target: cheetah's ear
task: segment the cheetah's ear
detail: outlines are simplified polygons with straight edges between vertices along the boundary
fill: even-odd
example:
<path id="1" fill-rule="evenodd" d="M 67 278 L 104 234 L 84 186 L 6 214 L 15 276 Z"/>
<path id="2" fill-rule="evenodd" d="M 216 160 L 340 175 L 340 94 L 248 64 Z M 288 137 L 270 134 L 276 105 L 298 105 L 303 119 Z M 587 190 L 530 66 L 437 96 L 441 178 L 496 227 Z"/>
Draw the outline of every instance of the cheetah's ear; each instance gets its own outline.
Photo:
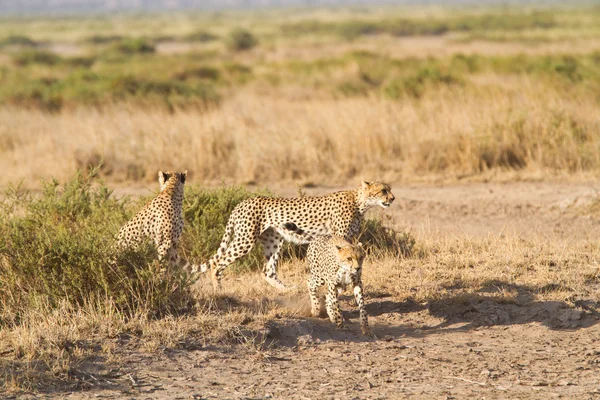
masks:
<path id="1" fill-rule="evenodd" d="M 158 175 L 159 179 L 159 182 L 161 189 L 164 187 L 166 180 L 167 182 L 170 176 L 166 173 L 162 171 L 159 171 Z"/>
<path id="2" fill-rule="evenodd" d="M 180 177 L 181 183 L 185 183 L 187 179 L 187 170 L 186 170 L 180 174 Z"/>
<path id="3" fill-rule="evenodd" d="M 361 184 L 361 187 L 364 189 L 366 189 L 371 185 L 370 182 L 366 181 L 363 180 Z"/>
<path id="4" fill-rule="evenodd" d="M 363 246 L 362 242 L 358 242 L 357 245 L 357 246 L 362 248 Z"/>

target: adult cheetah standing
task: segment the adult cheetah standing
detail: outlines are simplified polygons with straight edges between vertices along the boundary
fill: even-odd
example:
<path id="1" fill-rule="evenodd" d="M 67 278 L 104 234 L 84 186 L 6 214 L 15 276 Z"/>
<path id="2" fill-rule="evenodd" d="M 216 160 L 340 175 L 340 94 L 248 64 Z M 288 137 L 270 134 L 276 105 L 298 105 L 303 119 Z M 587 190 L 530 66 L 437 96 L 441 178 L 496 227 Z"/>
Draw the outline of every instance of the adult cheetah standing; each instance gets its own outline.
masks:
<path id="1" fill-rule="evenodd" d="M 245 200 L 236 206 L 229 219 L 218 251 L 208 262 L 200 266 L 200 271 L 205 272 L 210 268 L 214 287 L 219 287 L 222 274 L 226 267 L 249 252 L 258 239 L 263 246 L 266 262 L 263 268 L 264 276 L 268 283 L 281 290 L 287 287 L 279 280 L 276 271 L 280 250 L 284 240 L 299 244 L 309 243 L 315 236 L 334 234 L 342 237 L 350 241 L 358 235 L 365 211 L 375 206 L 389 207 L 395 199 L 389 185 L 378 181 L 370 182 L 363 181 L 358 189 L 341 191 L 322 196 L 308 196 L 296 198 L 281 198 L 257 197 Z M 196 272 L 198 268 L 194 266 L 191 272 Z"/>
<path id="2" fill-rule="evenodd" d="M 182 213 L 184 192 L 184 185 L 187 178 L 187 172 L 159 171 L 160 193 L 143 207 L 135 216 L 120 229 L 117 241 L 117 247 L 122 249 L 137 245 L 147 238 L 151 238 L 156 245 L 158 256 L 161 262 L 167 255 L 172 266 L 178 259 L 176 247 L 183 231 L 184 222 Z"/>

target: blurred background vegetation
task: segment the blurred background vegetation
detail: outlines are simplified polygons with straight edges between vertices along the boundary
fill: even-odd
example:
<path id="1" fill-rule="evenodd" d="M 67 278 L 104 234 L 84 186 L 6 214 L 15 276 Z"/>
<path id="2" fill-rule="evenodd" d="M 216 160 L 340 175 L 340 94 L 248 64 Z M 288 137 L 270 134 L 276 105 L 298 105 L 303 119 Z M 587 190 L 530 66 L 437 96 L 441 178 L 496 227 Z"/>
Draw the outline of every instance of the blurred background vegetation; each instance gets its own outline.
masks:
<path id="1" fill-rule="evenodd" d="M 213 182 L 258 183 L 276 180 L 304 184 L 343 184 L 371 174 L 393 181 L 492 177 L 509 173 L 540 177 L 561 175 L 596 174 L 600 171 L 600 123 L 596 117 L 600 90 L 600 8 L 592 3 L 557 4 L 531 3 L 520 5 L 456 7 L 438 5 L 284 9 L 241 11 L 101 14 L 96 16 L 4 17 L 0 26 L 0 133 L 0 152 L 6 160 L 0 167 L 15 172 L 0 178 L 0 182 L 41 177 L 40 169 L 65 180 L 78 168 L 87 168 L 104 160 L 102 175 L 112 181 L 151 181 L 158 168 L 191 169 L 194 178 Z M 13 168 L 24 158 L 41 160 L 26 170 Z M 47 153 L 58 151 L 60 160 L 48 166 Z"/>
<path id="2" fill-rule="evenodd" d="M 170 109 L 216 105 L 241 87 L 253 84 L 275 86 L 305 84 L 320 96 L 379 96 L 396 100 L 406 97 L 421 97 L 425 91 L 448 85 L 470 86 L 476 77 L 491 73 L 504 76 L 526 75 L 561 88 L 585 87 L 597 90 L 600 64 L 595 42 L 600 39 L 600 9 L 596 7 L 550 8 L 521 7 L 487 8 L 475 7 L 472 11 L 438 8 L 386 8 L 273 11 L 138 15 L 40 19 L 35 17 L 4 19 L 0 27 L 0 101 L 6 104 L 55 111 L 82 105 L 99 106 L 125 100 L 141 104 L 159 104 Z M 407 38 L 422 38 L 425 49 L 412 49 L 406 55 L 393 46 L 414 45 Z M 474 42 L 481 46 L 505 44 L 496 51 L 475 51 L 468 46 Z M 456 47 L 437 54 L 432 44 L 437 39 L 440 48 Z M 563 50 L 553 49 L 552 44 L 565 46 Z M 354 73 L 348 73 L 349 66 L 354 66 Z"/>

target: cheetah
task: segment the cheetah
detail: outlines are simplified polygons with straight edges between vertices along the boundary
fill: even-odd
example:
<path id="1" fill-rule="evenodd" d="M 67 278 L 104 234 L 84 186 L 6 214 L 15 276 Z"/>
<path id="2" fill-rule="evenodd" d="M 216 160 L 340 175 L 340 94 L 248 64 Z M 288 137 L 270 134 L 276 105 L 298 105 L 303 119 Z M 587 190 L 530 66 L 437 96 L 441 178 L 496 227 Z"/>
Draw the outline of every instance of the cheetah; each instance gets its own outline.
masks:
<path id="1" fill-rule="evenodd" d="M 230 216 L 218 251 L 208 262 L 200 266 L 200 272 L 206 272 L 210 269 L 214 287 L 218 289 L 224 269 L 233 262 L 247 254 L 258 240 L 262 244 L 266 260 L 263 270 L 265 281 L 282 291 L 288 289 L 277 276 L 276 269 L 281 248 L 284 241 L 300 244 L 308 243 L 316 236 L 334 234 L 341 236 L 348 240 L 354 239 L 359 233 L 364 213 L 373 206 L 389 207 L 395 198 L 389 185 L 378 181 L 369 182 L 363 181 L 358 189 L 341 191 L 322 196 L 307 196 L 296 198 L 280 198 L 258 197 L 245 200 L 236 206 Z M 197 272 L 198 266 L 192 266 L 192 272 Z"/>
<path id="2" fill-rule="evenodd" d="M 363 334 L 372 336 L 368 324 L 368 317 L 365 311 L 361 279 L 362 265 L 365 254 L 362 244 L 352 245 L 341 237 L 337 236 L 321 236 L 314 239 L 309 245 L 307 253 L 307 259 L 310 272 L 308 283 L 311 302 L 311 314 L 316 317 L 320 316 L 321 306 L 317 292 L 318 288 L 325 285 L 327 289 L 326 302 L 326 310 L 331 322 L 341 329 L 345 323 L 339 307 L 338 294 L 348 286 L 352 286 L 356 302 L 359 308 L 360 326 Z"/>
<path id="3" fill-rule="evenodd" d="M 169 264 L 173 265 L 178 259 L 176 247 L 182 233 L 184 224 L 182 212 L 182 206 L 184 194 L 184 186 L 187 176 L 187 172 L 159 171 L 160 193 L 143 207 L 134 217 L 121 228 L 117 240 L 117 247 L 122 249 L 137 245 L 145 239 L 150 238 L 155 242 L 160 262 L 168 255 Z"/>

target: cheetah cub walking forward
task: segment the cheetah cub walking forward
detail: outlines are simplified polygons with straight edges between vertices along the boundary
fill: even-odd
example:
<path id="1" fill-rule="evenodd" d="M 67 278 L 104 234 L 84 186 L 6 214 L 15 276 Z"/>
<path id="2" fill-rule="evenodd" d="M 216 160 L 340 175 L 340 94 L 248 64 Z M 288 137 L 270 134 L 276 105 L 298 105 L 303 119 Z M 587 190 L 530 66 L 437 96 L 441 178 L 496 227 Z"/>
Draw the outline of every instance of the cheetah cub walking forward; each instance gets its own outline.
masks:
<path id="1" fill-rule="evenodd" d="M 155 243 L 158 253 L 159 260 L 163 260 L 167 255 L 172 266 L 178 259 L 176 248 L 183 230 L 184 222 L 182 212 L 182 208 L 184 193 L 184 186 L 187 176 L 187 172 L 160 171 L 158 174 L 161 192 L 148 203 L 128 222 L 120 230 L 117 241 L 117 247 L 122 249 L 137 245 L 147 238 L 151 238 Z"/>
<path id="2" fill-rule="evenodd" d="M 281 290 L 287 287 L 279 280 L 276 271 L 280 250 L 284 241 L 300 244 L 308 243 L 316 236 L 335 234 L 350 240 L 358 236 L 364 213 L 373 206 L 389 207 L 395 199 L 389 185 L 377 181 L 371 182 L 364 181 L 358 189 L 341 191 L 323 196 L 308 196 L 296 198 L 280 198 L 258 197 L 245 200 L 236 206 L 230 216 L 218 251 L 208 262 L 200 266 L 200 271 L 205 272 L 210 269 L 214 286 L 219 287 L 222 274 L 226 267 L 249 252 L 258 240 L 263 246 L 266 263 L 262 269 L 268 283 Z M 196 272 L 198 268 L 194 266 L 191 272 Z"/>
<path id="3" fill-rule="evenodd" d="M 361 275 L 362 271 L 362 265 L 365 253 L 361 243 L 354 246 L 339 236 L 321 236 L 311 242 L 308 248 L 307 257 L 310 273 L 308 284 L 311 301 L 311 314 L 316 317 L 320 316 L 321 306 L 317 292 L 318 288 L 325 285 L 327 289 L 326 300 L 326 308 L 330 321 L 343 328 L 344 320 L 339 307 L 338 296 L 348 286 L 352 287 L 359 310 L 361 331 L 366 335 L 371 335 L 363 299 Z"/>

